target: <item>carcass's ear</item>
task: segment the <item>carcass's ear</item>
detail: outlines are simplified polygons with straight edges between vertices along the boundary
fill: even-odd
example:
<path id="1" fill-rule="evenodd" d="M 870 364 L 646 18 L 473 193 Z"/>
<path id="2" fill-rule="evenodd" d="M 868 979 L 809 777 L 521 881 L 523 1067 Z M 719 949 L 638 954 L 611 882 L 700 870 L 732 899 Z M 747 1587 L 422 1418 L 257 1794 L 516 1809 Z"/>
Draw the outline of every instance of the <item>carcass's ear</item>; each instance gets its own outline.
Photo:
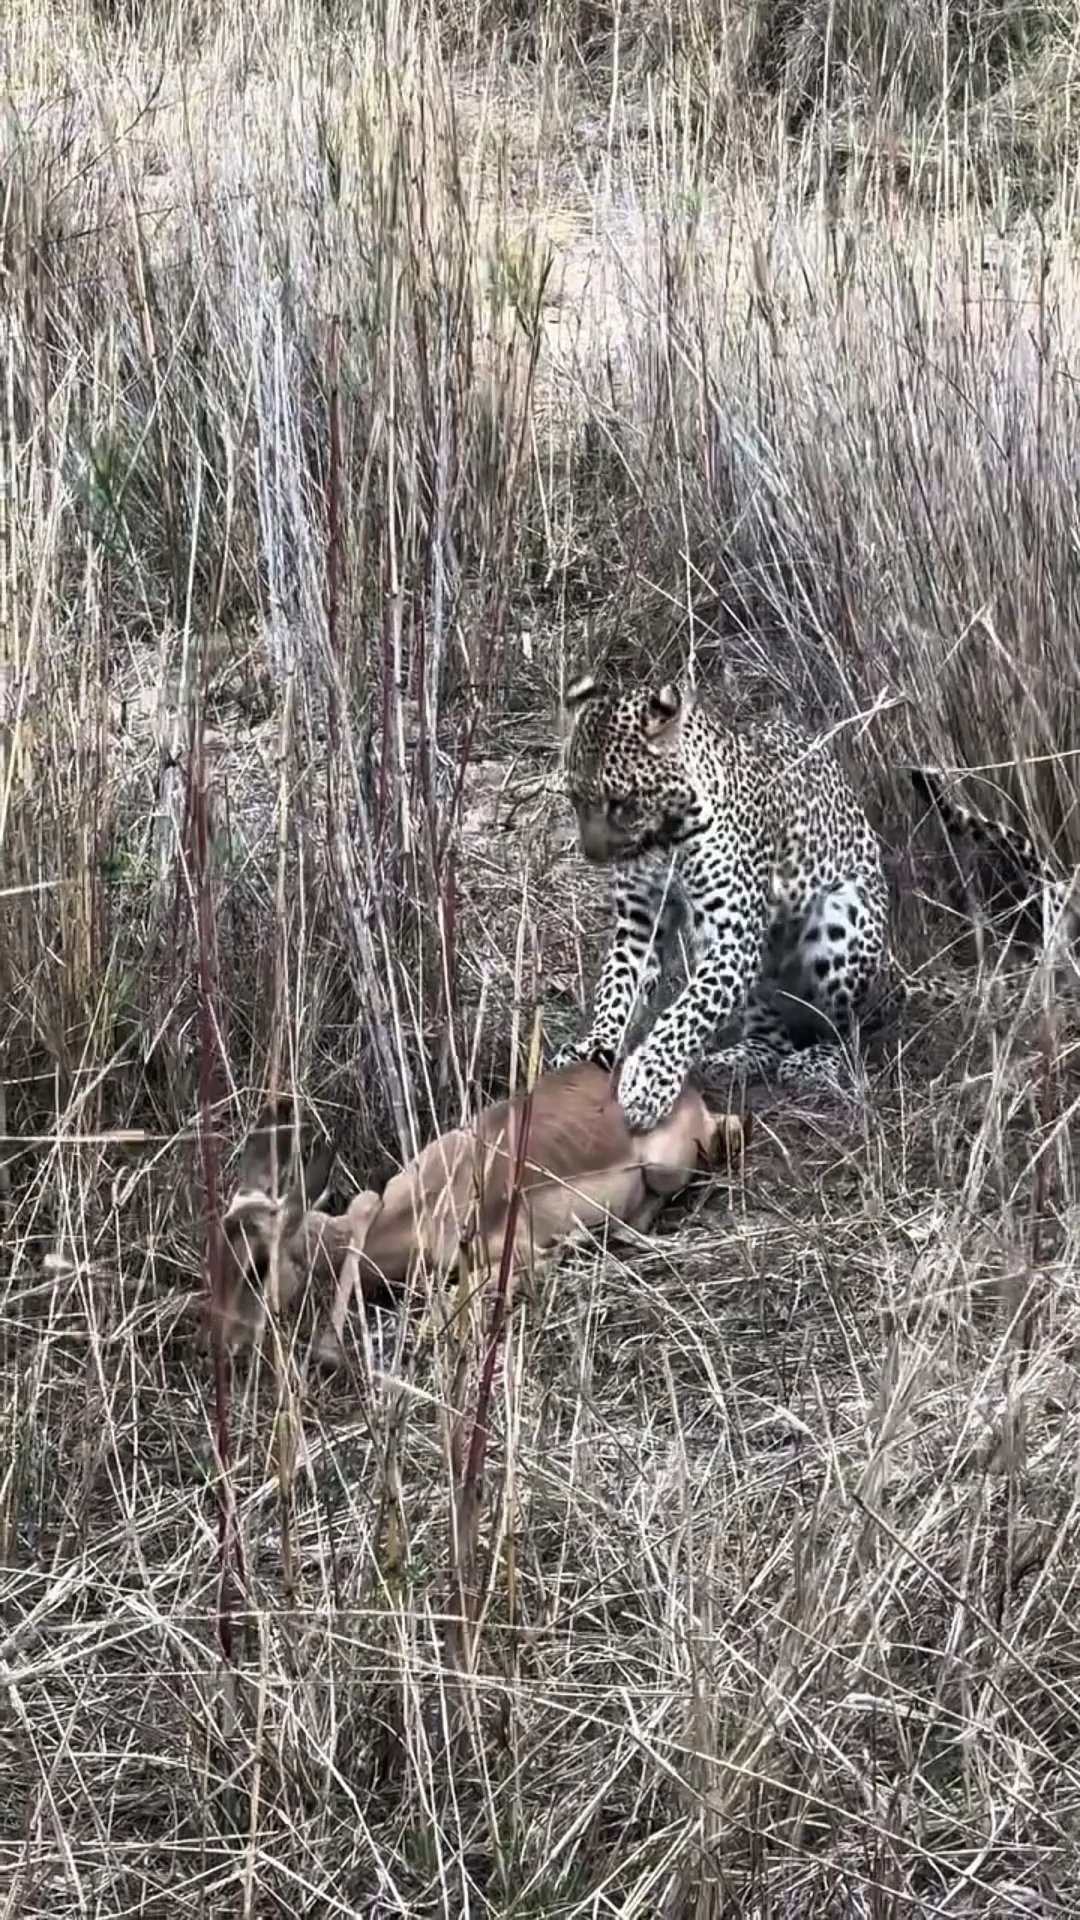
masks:
<path id="1" fill-rule="evenodd" d="M 294 1229 L 307 1211 L 321 1207 L 327 1198 L 336 1157 L 336 1145 L 331 1141 L 322 1143 L 307 1160 L 298 1179 L 289 1189 L 284 1204 L 284 1230 L 288 1232 Z"/>
<path id="2" fill-rule="evenodd" d="M 238 1170 L 237 1191 L 261 1192 L 275 1199 L 275 1157 L 277 1191 L 286 1184 L 293 1155 L 293 1104 L 289 1095 L 282 1095 L 275 1101 L 267 1103 L 246 1142 Z"/>
<path id="3" fill-rule="evenodd" d="M 283 1190 L 286 1229 L 291 1230 L 304 1212 L 325 1198 L 336 1156 L 335 1143 L 323 1143 L 303 1162 L 298 1162 L 294 1130 L 294 1105 L 290 1096 L 282 1095 L 264 1108 L 246 1143 L 240 1165 L 236 1193 L 262 1193 L 275 1203 Z"/>
<path id="4" fill-rule="evenodd" d="M 585 705 L 601 697 L 601 691 L 593 674 L 586 674 L 576 679 L 566 688 L 564 696 L 564 705 L 568 714 L 572 717 Z"/>
<path id="5" fill-rule="evenodd" d="M 559 733 L 564 746 L 568 744 L 577 720 L 584 710 L 602 699 L 603 692 L 594 675 L 586 674 L 572 681 L 565 690 L 559 717 Z"/>
<path id="6" fill-rule="evenodd" d="M 658 690 L 650 691 L 647 697 L 645 724 L 645 736 L 650 746 L 658 749 L 669 749 L 677 740 L 689 702 L 674 683 L 667 683 Z"/>

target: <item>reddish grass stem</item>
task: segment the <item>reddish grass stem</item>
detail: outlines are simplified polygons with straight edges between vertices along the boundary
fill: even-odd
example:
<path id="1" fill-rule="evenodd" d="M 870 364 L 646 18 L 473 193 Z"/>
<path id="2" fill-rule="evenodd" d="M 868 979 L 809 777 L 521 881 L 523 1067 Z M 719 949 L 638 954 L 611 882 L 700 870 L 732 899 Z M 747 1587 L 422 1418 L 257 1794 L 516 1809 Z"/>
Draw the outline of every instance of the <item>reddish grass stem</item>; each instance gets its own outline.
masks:
<path id="1" fill-rule="evenodd" d="M 189 755 L 187 816 L 190 822 L 188 857 L 194 898 L 197 963 L 199 1126 L 206 1218 L 206 1271 L 214 1379 L 214 1424 L 218 1471 L 215 1481 L 219 1564 L 216 1628 L 223 1658 L 232 1665 L 234 1654 L 233 1622 L 238 1587 L 243 1585 L 242 1555 L 232 1488 L 227 1373 L 223 1328 L 225 1293 L 224 1246 L 220 1220 L 220 1160 L 215 1115 L 220 1109 L 224 1078 L 219 1039 L 218 970 L 210 866 L 208 789 L 200 707 L 194 715 Z"/>

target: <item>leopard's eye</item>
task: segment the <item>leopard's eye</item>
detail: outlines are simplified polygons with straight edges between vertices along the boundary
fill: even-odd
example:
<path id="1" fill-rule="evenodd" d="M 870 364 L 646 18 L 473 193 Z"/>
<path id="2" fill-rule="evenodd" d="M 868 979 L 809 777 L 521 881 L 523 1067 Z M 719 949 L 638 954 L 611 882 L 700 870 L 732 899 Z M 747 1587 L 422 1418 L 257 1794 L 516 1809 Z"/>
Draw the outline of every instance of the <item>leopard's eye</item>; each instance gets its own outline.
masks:
<path id="1" fill-rule="evenodd" d="M 639 803 L 633 795 L 613 800 L 609 803 L 609 813 L 614 825 L 632 825 L 639 815 Z"/>

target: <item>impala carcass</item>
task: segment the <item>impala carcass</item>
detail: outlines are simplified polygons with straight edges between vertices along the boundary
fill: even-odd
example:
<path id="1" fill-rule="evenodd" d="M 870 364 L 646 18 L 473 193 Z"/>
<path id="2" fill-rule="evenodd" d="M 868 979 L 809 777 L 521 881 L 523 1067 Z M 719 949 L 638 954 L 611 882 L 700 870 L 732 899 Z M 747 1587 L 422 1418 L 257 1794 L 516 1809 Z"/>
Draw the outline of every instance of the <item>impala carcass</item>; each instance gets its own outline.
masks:
<path id="1" fill-rule="evenodd" d="M 748 1120 L 712 1113 L 689 1079 L 671 1113 L 649 1134 L 630 1133 L 603 1068 L 584 1062 L 542 1074 L 531 1090 L 489 1106 L 471 1123 L 438 1136 L 390 1179 L 382 1193 L 360 1192 L 340 1216 L 321 1210 L 332 1158 L 309 1167 L 281 1201 L 274 1200 L 271 1168 L 275 1139 L 280 1167 L 287 1164 L 291 1128 L 288 1104 L 263 1118 L 245 1153 L 239 1184 L 225 1215 L 226 1269 L 223 1329 L 229 1345 L 246 1344 L 262 1319 L 276 1235 L 279 1306 L 288 1311 L 309 1288 L 331 1321 L 319 1343 L 320 1358 L 334 1359 L 351 1295 L 371 1297 L 402 1289 L 419 1271 L 447 1275 L 465 1255 L 474 1271 L 497 1271 L 509 1238 L 514 1266 L 522 1266 L 585 1234 L 617 1228 L 647 1232 L 661 1210 L 699 1171 L 723 1164 L 740 1153 L 748 1135 Z"/>

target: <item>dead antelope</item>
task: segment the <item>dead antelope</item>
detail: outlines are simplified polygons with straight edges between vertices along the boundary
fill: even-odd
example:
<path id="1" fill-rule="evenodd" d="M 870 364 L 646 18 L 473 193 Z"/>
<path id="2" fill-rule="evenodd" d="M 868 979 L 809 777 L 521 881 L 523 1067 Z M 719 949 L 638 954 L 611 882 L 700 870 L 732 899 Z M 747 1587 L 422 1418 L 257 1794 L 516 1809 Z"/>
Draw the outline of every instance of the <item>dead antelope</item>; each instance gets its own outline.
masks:
<path id="1" fill-rule="evenodd" d="M 474 1268 L 497 1271 L 508 1235 L 512 1232 L 514 1264 L 523 1266 L 588 1231 L 613 1226 L 645 1231 L 699 1168 L 716 1166 L 740 1151 L 748 1134 L 747 1122 L 711 1113 L 689 1080 L 668 1118 L 647 1135 L 630 1133 L 604 1069 L 585 1062 L 546 1073 L 537 1080 L 529 1103 L 524 1093 L 486 1108 L 472 1124 L 438 1136 L 388 1182 L 382 1194 L 360 1193 L 342 1215 L 330 1216 L 316 1205 L 331 1169 L 326 1159 L 276 1204 L 271 1196 L 270 1147 L 276 1130 L 284 1166 L 288 1147 L 287 1111 L 263 1121 L 245 1156 L 239 1186 L 225 1217 L 224 1231 L 230 1258 L 224 1330 L 230 1345 L 251 1339 L 262 1316 L 274 1231 L 279 1235 L 278 1274 L 281 1309 L 287 1310 L 309 1285 L 320 1303 L 332 1298 L 332 1338 L 319 1340 L 320 1357 L 334 1359 L 352 1291 L 371 1296 L 404 1286 L 419 1268 L 447 1275 L 465 1249 Z M 516 1220 L 510 1214 L 521 1127 L 528 1122 Z"/>

